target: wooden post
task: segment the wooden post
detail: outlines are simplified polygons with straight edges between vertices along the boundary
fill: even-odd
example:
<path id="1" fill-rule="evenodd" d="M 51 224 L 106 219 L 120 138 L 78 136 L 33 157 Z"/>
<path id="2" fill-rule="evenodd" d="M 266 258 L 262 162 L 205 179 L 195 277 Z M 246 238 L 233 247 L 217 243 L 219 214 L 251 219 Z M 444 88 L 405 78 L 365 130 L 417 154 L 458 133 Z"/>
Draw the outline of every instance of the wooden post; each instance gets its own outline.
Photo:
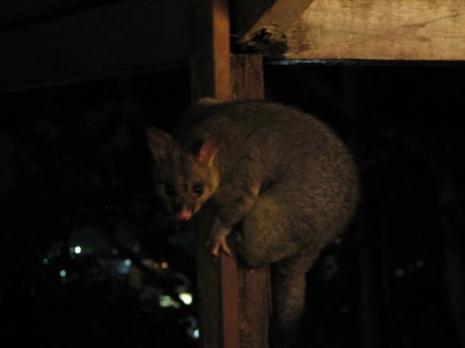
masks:
<path id="1" fill-rule="evenodd" d="M 201 348 L 263 348 L 267 346 L 269 304 L 268 297 L 268 270 L 252 270 L 240 264 L 238 272 L 237 258 L 221 254 L 217 260 L 212 257 L 205 246 L 209 234 L 214 213 L 214 208 L 206 204 L 199 218 L 196 249 L 198 289 L 198 308 L 200 319 Z M 227 0 L 194 0 L 193 50 L 191 56 L 191 77 L 192 95 L 194 100 L 203 97 L 213 97 L 222 101 L 232 101 L 234 92 L 234 99 L 263 99 L 262 59 L 258 56 L 251 57 L 239 56 L 233 59 L 233 73 L 231 73 L 231 60 L 229 34 L 229 17 Z M 230 238 L 229 243 L 234 252 L 234 238 Z"/>
<path id="2" fill-rule="evenodd" d="M 240 318 L 240 342 L 242 348 L 263 348 L 268 347 L 268 328 L 270 309 L 271 308 L 270 299 L 269 267 L 258 268 L 252 269 L 239 262 L 238 266 Z M 234 100 L 260 100 L 264 98 L 263 59 L 261 55 L 255 55 L 245 54 L 232 56 L 232 81 L 233 87 L 232 92 Z"/>
<path id="3" fill-rule="evenodd" d="M 202 348 L 240 348 L 239 329 L 239 312 L 237 274 L 236 260 L 223 254 L 216 261 L 210 254 L 205 246 L 208 239 L 214 213 L 214 209 L 206 204 L 199 219 L 196 250 L 198 289 L 199 296 L 198 305 Z M 228 0 L 194 0 L 193 33 L 193 50 L 191 56 L 191 87 L 193 100 L 204 97 L 213 97 L 222 101 L 231 101 L 232 95 L 230 57 L 230 29 L 228 5 Z"/>
<path id="4" fill-rule="evenodd" d="M 203 97 L 214 97 L 222 101 L 230 101 L 232 97 L 231 84 L 230 49 L 230 27 L 228 5 L 228 0 L 194 0 L 193 33 L 193 39 L 191 59 L 191 86 L 193 98 L 195 99 Z"/>

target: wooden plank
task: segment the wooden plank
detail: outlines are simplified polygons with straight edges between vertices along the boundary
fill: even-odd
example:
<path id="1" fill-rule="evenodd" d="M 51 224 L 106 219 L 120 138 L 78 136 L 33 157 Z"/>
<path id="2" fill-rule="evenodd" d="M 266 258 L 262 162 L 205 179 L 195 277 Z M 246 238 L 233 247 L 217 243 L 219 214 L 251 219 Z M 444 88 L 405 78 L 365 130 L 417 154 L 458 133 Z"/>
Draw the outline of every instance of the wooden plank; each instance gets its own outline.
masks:
<path id="1" fill-rule="evenodd" d="M 209 233 L 215 216 L 215 207 L 206 204 L 198 217 L 196 251 L 197 274 L 198 290 L 198 309 L 200 325 L 200 347 L 205 348 L 240 348 L 239 325 L 239 303 L 238 276 L 236 258 L 222 254 L 216 259 L 211 255 L 209 250 L 205 246 L 209 237 Z M 234 247 L 233 238 L 229 238 L 229 243 L 234 253 Z"/>
<path id="2" fill-rule="evenodd" d="M 238 42 L 243 46 L 248 46 L 256 51 L 264 53 L 270 56 L 277 56 L 281 57 L 286 47 L 286 32 L 299 18 L 302 12 L 313 0 L 237 0 L 233 2 L 233 7 L 235 14 L 234 33 L 239 38 Z"/>
<path id="3" fill-rule="evenodd" d="M 199 220 L 200 224 L 198 228 L 197 257 L 199 296 L 199 310 L 201 325 L 202 348 L 220 347 L 231 348 L 263 348 L 268 347 L 268 333 L 270 309 L 269 278 L 269 267 L 257 269 L 252 269 L 237 261 L 236 257 L 231 257 L 221 254 L 218 261 L 212 258 L 205 246 L 213 219 L 215 214 L 214 207 L 206 205 Z M 250 99 L 257 100 L 264 99 L 263 59 L 261 55 L 233 55 L 232 60 L 232 90 L 233 100 L 241 100 Z M 234 252 L 234 236 L 237 231 L 233 231 L 228 242 Z M 202 83 L 206 77 L 201 75 Z"/>
<path id="4" fill-rule="evenodd" d="M 232 6 L 234 10 L 236 20 L 234 24 L 234 31 L 240 38 L 240 43 L 255 46 L 260 43 L 254 39 L 263 40 L 265 35 L 271 37 L 279 41 L 296 20 L 297 21 L 303 11 L 313 0 L 235 0 Z"/>
<path id="5" fill-rule="evenodd" d="M 190 48 L 191 16 L 191 6 L 189 0 L 153 1 L 143 1 L 119 3 L 102 7 L 76 15 L 6 31 L 0 32 L 0 45 L 1 49 L 0 62 L 0 91 L 9 91 L 107 77 L 136 73 L 174 66 L 187 65 Z"/>
<path id="6" fill-rule="evenodd" d="M 232 257 L 222 253 L 219 257 L 220 261 L 220 271 L 221 285 L 220 289 L 221 305 L 221 321 L 222 325 L 221 329 L 222 345 L 223 348 L 241 348 L 240 339 L 239 298 L 239 281 L 236 256 Z M 230 238 L 230 245 L 234 244 L 234 238 Z"/>
<path id="7" fill-rule="evenodd" d="M 215 207 L 207 205 L 199 218 L 197 248 L 197 271 L 199 304 L 198 309 L 200 322 L 201 348 L 240 348 L 239 323 L 239 295 L 237 265 L 235 257 L 231 257 L 221 253 L 216 261 L 205 246 L 208 239 L 215 215 Z M 192 96 L 194 100 L 204 97 L 211 97 L 223 101 L 230 101 L 232 96 L 230 52 L 230 33 L 229 8 L 227 0 L 194 0 L 193 33 L 193 40 L 191 58 L 191 84 Z M 233 239 L 229 240 L 233 250 Z"/>
<path id="8" fill-rule="evenodd" d="M 218 261 L 213 259 L 212 256 L 205 246 L 206 246 L 209 237 L 209 233 L 214 217 L 214 208 L 207 202 L 199 213 L 197 220 L 196 233 L 196 251 L 197 285 L 198 290 L 197 299 L 197 309 L 199 318 L 200 330 L 200 348 L 222 348 L 222 343 L 221 297 L 220 292 L 221 285 L 220 266 Z"/>
<path id="9" fill-rule="evenodd" d="M 258 268 L 252 269 L 239 262 L 238 267 L 239 284 L 240 324 L 240 339 L 241 347 L 246 348 L 263 348 L 268 347 L 268 339 L 270 308 L 271 308 L 270 293 L 269 267 Z M 264 98 L 263 56 L 259 55 L 248 55 L 233 55 L 232 60 L 232 74 L 233 96 L 233 100 L 260 100 Z"/>
<path id="10" fill-rule="evenodd" d="M 221 254 L 216 262 L 209 253 L 205 246 L 215 214 L 215 207 L 207 205 L 199 218 L 197 250 L 198 305 L 201 327 L 201 348 L 215 348 L 219 347 L 230 348 L 263 348 L 268 346 L 269 286 L 268 269 L 252 270 L 242 265 L 238 266 L 236 258 Z M 229 42 L 229 18 L 227 2 L 223 0 L 200 0 L 195 3 L 193 51 L 191 58 L 191 71 L 192 95 L 194 99 L 210 96 L 223 101 L 247 99 L 263 99 L 264 88 L 262 60 L 262 56 L 233 56 L 232 73 Z M 234 251 L 234 230 L 229 239 L 230 248 Z"/>
<path id="11" fill-rule="evenodd" d="M 191 87 L 194 100 L 203 97 L 214 97 L 222 101 L 227 101 L 231 100 L 230 53 L 230 28 L 228 4 L 228 0 L 194 0 L 193 35 L 193 41 L 191 59 L 192 82 Z"/>
<path id="12" fill-rule="evenodd" d="M 270 310 L 269 277 L 269 267 L 257 269 L 252 269 L 237 261 L 236 257 L 231 257 L 221 254 L 218 260 L 213 259 L 205 247 L 215 212 L 213 207 L 207 205 L 199 219 L 197 249 L 197 259 L 199 295 L 199 310 L 201 325 L 202 348 L 209 348 L 223 347 L 228 348 L 263 348 L 268 347 L 268 326 Z M 261 55 L 233 55 L 231 64 L 232 92 L 233 100 L 242 100 L 249 99 L 258 100 L 264 98 L 263 59 Z M 233 231 L 228 242 L 234 252 L 234 236 L 237 231 Z M 205 83 L 206 76 L 201 76 L 201 83 Z"/>
<path id="13" fill-rule="evenodd" d="M 339 0 L 314 0 L 312 4 L 304 11 L 299 21 L 285 33 L 288 50 L 284 55 L 285 59 L 303 60 L 314 59 L 424 60 L 465 60 L 465 2 L 461 0 Z"/>
<path id="14" fill-rule="evenodd" d="M 212 19 L 213 48 L 214 74 L 215 84 L 214 89 L 215 97 L 219 100 L 226 101 L 230 101 L 232 97 L 231 72 L 230 55 L 231 55 L 230 46 L 230 30 L 229 7 L 228 0 L 212 0 L 212 7 L 213 14 Z"/>
<path id="15" fill-rule="evenodd" d="M 233 100 L 259 100 L 264 99 L 264 93 L 265 87 L 264 87 L 263 64 L 263 56 L 258 54 L 243 54 L 239 55 L 237 54 L 232 56 L 232 88 Z"/>

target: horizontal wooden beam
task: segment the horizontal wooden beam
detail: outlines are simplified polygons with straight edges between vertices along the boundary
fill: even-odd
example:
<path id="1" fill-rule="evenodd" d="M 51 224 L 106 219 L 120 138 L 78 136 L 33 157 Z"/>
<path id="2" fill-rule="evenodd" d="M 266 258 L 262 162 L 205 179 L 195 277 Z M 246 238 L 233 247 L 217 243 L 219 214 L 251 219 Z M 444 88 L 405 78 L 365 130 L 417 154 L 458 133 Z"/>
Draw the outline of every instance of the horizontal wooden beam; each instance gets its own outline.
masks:
<path id="1" fill-rule="evenodd" d="M 297 21 L 304 10 L 313 0 L 237 0 L 232 2 L 232 8 L 234 12 L 235 22 L 233 26 L 234 32 L 240 38 L 239 43 L 251 46 L 257 46 L 260 48 L 265 44 L 269 44 L 269 42 L 261 42 L 270 38 L 275 41 L 280 41 L 289 28 Z"/>
<path id="2" fill-rule="evenodd" d="M 121 3 L 100 7 L 90 11 L 46 22 L 0 32 L 0 92 L 31 88 L 105 77 L 117 76 L 173 66 L 187 65 L 191 39 L 191 6 L 189 0 L 145 1 Z"/>
<path id="3" fill-rule="evenodd" d="M 463 0 L 254 0 L 232 0 L 235 34 L 242 45 L 252 46 L 267 56 L 292 61 L 327 59 L 355 60 L 436 61 L 465 61 L 465 4 Z M 142 0 L 112 4 L 63 18 L 0 32 L 0 92 L 4 92 L 67 83 L 126 75 L 187 65 L 190 53 L 192 25 L 190 0 Z"/>
<path id="4" fill-rule="evenodd" d="M 306 9 L 294 25 L 286 31 L 285 38 L 287 49 L 283 58 L 292 60 L 325 59 L 404 60 L 465 60 L 465 2 L 460 0 L 315 0 Z"/>

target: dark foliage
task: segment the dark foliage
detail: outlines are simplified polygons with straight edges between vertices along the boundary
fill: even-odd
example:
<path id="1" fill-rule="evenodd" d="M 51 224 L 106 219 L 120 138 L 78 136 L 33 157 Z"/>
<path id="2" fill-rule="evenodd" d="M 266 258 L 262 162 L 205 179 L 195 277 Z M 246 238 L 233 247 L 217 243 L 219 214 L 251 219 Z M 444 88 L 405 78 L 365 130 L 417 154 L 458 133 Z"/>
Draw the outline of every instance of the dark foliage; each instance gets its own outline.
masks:
<path id="1" fill-rule="evenodd" d="M 176 289 L 181 286 L 190 291 L 195 287 L 193 263 L 188 250 L 167 241 L 167 236 L 175 234 L 173 230 L 160 224 L 156 217 L 160 212 L 154 199 L 150 176 L 150 155 L 145 145 L 144 130 L 148 124 L 157 123 L 166 125 L 172 116 L 182 107 L 182 103 L 172 104 L 174 92 L 182 99 L 182 91 L 172 81 L 186 81 L 186 73 L 175 74 L 138 78 L 136 86 L 132 87 L 133 80 L 99 82 L 83 86 L 73 86 L 2 96 L 0 103 L 5 120 L 1 133 L 2 145 L 2 198 L 6 198 L 1 240 L 3 278 L 0 295 L 1 316 L 5 325 L 1 332 L 17 340 L 32 339 L 40 346 L 77 347 L 91 343 L 124 347 L 182 346 L 187 347 L 196 345 L 187 332 L 193 327 L 194 310 L 178 301 L 179 308 L 159 306 L 161 293 L 177 298 Z M 102 260 L 109 262 L 129 262 L 136 271 L 126 275 L 118 275 L 114 268 L 102 267 Z M 86 230 L 95 235 L 80 255 L 73 253 L 73 239 L 81 239 Z M 155 270 L 144 259 L 168 263 L 169 271 Z"/>

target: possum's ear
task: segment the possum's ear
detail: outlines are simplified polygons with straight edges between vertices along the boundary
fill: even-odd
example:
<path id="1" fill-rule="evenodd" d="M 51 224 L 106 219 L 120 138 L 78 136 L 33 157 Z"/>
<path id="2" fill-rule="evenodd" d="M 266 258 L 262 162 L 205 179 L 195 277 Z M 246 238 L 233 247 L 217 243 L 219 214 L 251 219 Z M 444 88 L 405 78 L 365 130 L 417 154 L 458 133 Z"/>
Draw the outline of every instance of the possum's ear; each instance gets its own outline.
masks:
<path id="1" fill-rule="evenodd" d="M 154 159 L 159 161 L 167 158 L 170 153 L 174 147 L 176 143 L 174 139 L 167 133 L 157 128 L 154 127 L 147 129 L 146 133 L 148 144 L 152 153 Z"/>
<path id="2" fill-rule="evenodd" d="M 211 135 L 204 141 L 197 153 L 195 159 L 202 164 L 211 165 L 216 156 L 221 144 L 221 138 L 216 135 Z"/>

